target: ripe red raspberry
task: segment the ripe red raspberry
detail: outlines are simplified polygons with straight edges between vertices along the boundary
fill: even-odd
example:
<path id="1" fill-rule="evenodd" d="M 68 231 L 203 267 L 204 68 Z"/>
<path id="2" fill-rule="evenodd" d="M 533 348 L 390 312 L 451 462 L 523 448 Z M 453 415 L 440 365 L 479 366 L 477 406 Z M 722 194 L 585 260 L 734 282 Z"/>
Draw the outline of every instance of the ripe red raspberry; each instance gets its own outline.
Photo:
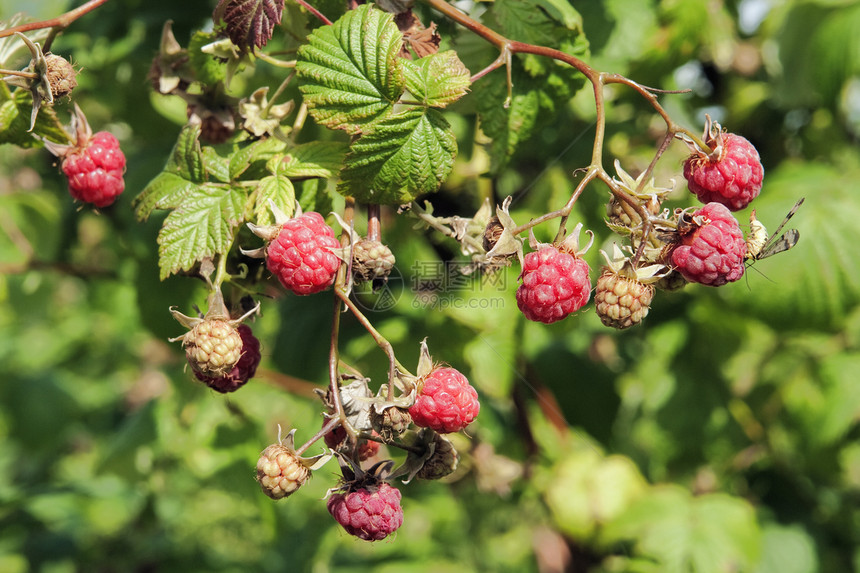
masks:
<path id="1" fill-rule="evenodd" d="M 723 204 L 733 211 L 741 210 L 757 197 L 762 187 L 763 169 L 758 152 L 748 140 L 736 134 L 718 132 L 712 140 L 707 141 L 713 148 L 709 150 L 697 150 L 685 161 L 683 174 L 688 183 L 689 190 L 696 195 L 702 203 L 717 202 Z"/>
<path id="2" fill-rule="evenodd" d="M 266 253 L 267 266 L 270 271 L 277 276 L 284 287 L 298 295 L 308 295 L 324 290 L 333 284 L 341 260 L 329 249 L 341 247 L 332 228 L 327 225 L 321 215 L 315 212 L 309 212 L 300 216 L 287 220 L 281 228 L 279 233 L 268 246 Z"/>
<path id="3" fill-rule="evenodd" d="M 743 275 L 745 267 L 744 262 L 746 246 L 743 234 L 737 221 L 726 206 L 712 201 L 693 214 L 694 228 L 681 236 L 679 244 L 672 249 L 670 257 L 673 265 L 688 281 L 713 286 L 719 286 L 737 280 Z"/>
<path id="4" fill-rule="evenodd" d="M 242 386 L 253 377 L 261 359 L 259 340 L 253 335 L 251 329 L 247 325 L 243 324 L 236 328 L 242 342 L 241 357 L 232 370 L 222 376 L 215 376 L 194 370 L 195 377 L 211 388 L 222 393 L 233 392 Z"/>
<path id="5" fill-rule="evenodd" d="M 339 524 L 350 534 L 364 540 L 371 541 L 382 540 L 400 527 L 403 521 L 403 512 L 400 505 L 401 491 L 384 482 L 376 486 L 362 487 L 354 491 L 341 492 L 332 494 L 327 501 L 327 509 Z"/>
<path id="6" fill-rule="evenodd" d="M 117 140 L 110 132 L 98 132 L 82 147 L 73 150 L 62 160 L 62 169 L 68 180 L 70 193 L 74 198 L 98 207 L 104 207 L 111 204 L 124 189 L 123 175 L 126 164 L 126 160 Z"/>
<path id="7" fill-rule="evenodd" d="M 257 480 L 265 494 L 273 499 L 279 499 L 289 496 L 310 479 L 311 472 L 290 448 L 279 443 L 268 446 L 261 454 L 256 465 Z"/>
<path id="8" fill-rule="evenodd" d="M 413 421 L 417 426 L 428 427 L 440 433 L 449 433 L 456 432 L 464 428 L 476 418 L 480 410 L 480 406 L 477 393 L 463 374 L 453 368 L 436 368 L 427 375 L 419 385 L 418 397 L 409 411 Z"/>
<path id="9" fill-rule="evenodd" d="M 640 322 L 648 314 L 655 287 L 650 284 L 645 284 L 634 278 L 619 274 L 608 268 L 604 269 L 597 281 L 595 292 L 595 307 L 598 315 L 605 326 L 613 327 L 619 329 L 625 329 Z"/>
<path id="10" fill-rule="evenodd" d="M 550 245 L 525 255 L 521 276 L 522 282 L 516 293 L 518 307 L 528 319 L 549 324 L 561 320 L 585 305 L 590 298 L 591 288 L 588 263 L 575 255 Z"/>

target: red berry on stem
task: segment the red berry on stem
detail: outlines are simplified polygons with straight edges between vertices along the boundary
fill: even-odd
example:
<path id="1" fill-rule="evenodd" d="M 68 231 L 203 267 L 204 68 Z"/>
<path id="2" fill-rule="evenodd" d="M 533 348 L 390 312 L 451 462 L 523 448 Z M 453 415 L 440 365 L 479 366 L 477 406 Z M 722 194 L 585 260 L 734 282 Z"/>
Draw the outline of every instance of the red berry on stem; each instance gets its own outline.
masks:
<path id="1" fill-rule="evenodd" d="M 551 245 L 542 248 L 525 256 L 521 275 L 522 283 L 516 293 L 518 307 L 528 319 L 549 324 L 565 318 L 585 305 L 590 298 L 591 290 L 588 265 L 582 258 Z"/>
<path id="2" fill-rule="evenodd" d="M 685 161 L 683 174 L 688 183 L 688 188 L 702 203 L 717 202 L 723 204 L 733 211 L 741 210 L 757 197 L 762 187 L 763 169 L 758 152 L 748 140 L 736 134 L 718 132 L 712 141 L 715 145 L 713 150 L 705 151 L 697 150 Z"/>
<path id="3" fill-rule="evenodd" d="M 94 135 L 85 147 L 70 152 L 62 161 L 62 169 L 68 180 L 70 193 L 74 198 L 98 207 L 104 207 L 111 204 L 124 190 L 123 175 L 126 163 L 125 157 L 119 146 L 118 140 L 108 132 L 99 132 Z"/>
<path id="4" fill-rule="evenodd" d="M 409 410 L 413 422 L 418 426 L 430 428 L 440 433 L 449 433 L 456 432 L 464 428 L 476 418 L 480 410 L 477 392 L 469 383 L 466 377 L 454 368 L 436 368 L 427 375 L 420 384 L 417 400 Z"/>
<path id="5" fill-rule="evenodd" d="M 267 268 L 276 275 L 285 288 L 299 295 L 308 295 L 324 290 L 333 284 L 341 260 L 330 250 L 341 247 L 332 228 L 327 225 L 321 215 L 315 212 L 309 212 L 288 220 L 268 246 L 266 253 Z"/>
<path id="6" fill-rule="evenodd" d="M 384 482 L 376 486 L 362 487 L 354 491 L 332 494 L 327 501 L 327 509 L 339 524 L 350 534 L 364 540 L 371 541 L 382 540 L 400 527 L 403 521 L 403 512 L 400 505 L 401 493 L 389 484 Z"/>
<path id="7" fill-rule="evenodd" d="M 739 279 L 744 274 L 746 246 L 743 233 L 736 219 L 724 205 L 712 201 L 693 214 L 693 220 L 701 220 L 702 224 L 695 225 L 693 230 L 681 236 L 680 243 L 672 249 L 670 256 L 671 262 L 674 266 L 688 281 L 713 286 L 719 286 Z"/>

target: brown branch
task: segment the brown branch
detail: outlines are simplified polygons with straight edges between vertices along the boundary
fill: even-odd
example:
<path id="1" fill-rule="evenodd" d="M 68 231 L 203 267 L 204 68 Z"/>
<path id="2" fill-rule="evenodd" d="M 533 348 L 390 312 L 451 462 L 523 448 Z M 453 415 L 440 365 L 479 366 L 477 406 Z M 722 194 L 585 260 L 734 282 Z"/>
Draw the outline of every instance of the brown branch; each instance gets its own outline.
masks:
<path id="1" fill-rule="evenodd" d="M 109 0 L 90 0 L 90 1 L 57 17 L 42 21 L 25 23 L 11 28 L 0 30 L 0 38 L 10 36 L 17 32 L 25 32 L 39 29 L 50 28 L 60 30 L 64 29 L 79 18 L 106 3 Z M 46 51 L 48 42 L 46 42 Z"/>

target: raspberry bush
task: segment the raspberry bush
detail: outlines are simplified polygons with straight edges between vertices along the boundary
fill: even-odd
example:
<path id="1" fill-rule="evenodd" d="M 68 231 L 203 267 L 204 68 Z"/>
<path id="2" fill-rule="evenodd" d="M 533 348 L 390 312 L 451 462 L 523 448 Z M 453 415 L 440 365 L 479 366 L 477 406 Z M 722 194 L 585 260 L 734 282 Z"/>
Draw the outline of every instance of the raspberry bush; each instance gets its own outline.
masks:
<path id="1" fill-rule="evenodd" d="M 850 252 L 859 211 L 849 193 L 857 167 L 852 82 L 820 79 L 842 67 L 809 65 L 814 82 L 791 77 L 806 69 L 771 30 L 798 31 L 817 22 L 829 32 L 808 45 L 815 64 L 853 11 L 833 5 L 812 14 L 790 5 L 760 34 L 734 25 L 749 6 L 617 2 L 603 9 L 555 0 L 499 0 L 483 3 L 230 0 L 172 15 L 161 5 L 139 8 L 95 0 L 34 22 L 0 13 L 0 224 L 3 264 L 0 362 L 8 375 L 0 426 L 9 430 L 10 520 L 23 525 L 0 569 L 64 568 L 31 530 L 50 522 L 78 568 L 105 569 L 103 555 L 123 555 L 111 568 L 249 569 L 250 554 L 272 555 L 271 569 L 336 567 L 426 554 L 464 570 L 773 571 L 783 544 L 806 548 L 806 570 L 847 570 L 855 520 L 856 413 L 851 410 L 856 284 Z M 791 204 L 814 189 L 833 194 L 825 215 L 812 199 L 794 220 L 803 232 L 777 224 Z M 117 516 L 94 528 L 67 528 L 99 514 Z M 105 503 L 84 516 L 81 503 L 65 491 Z M 779 98 L 761 95 L 779 68 Z M 164 556 L 150 562 L 144 549 L 157 545 Z M 44 452 L 39 441 L 66 440 Z M 801 320 L 819 329 L 803 337 Z"/>

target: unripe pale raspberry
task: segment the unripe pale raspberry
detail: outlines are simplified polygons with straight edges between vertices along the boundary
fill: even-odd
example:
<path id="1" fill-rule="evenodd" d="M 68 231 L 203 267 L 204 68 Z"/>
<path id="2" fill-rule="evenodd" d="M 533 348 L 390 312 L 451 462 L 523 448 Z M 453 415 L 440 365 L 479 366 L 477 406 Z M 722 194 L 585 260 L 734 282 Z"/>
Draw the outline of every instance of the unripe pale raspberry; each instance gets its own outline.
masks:
<path id="1" fill-rule="evenodd" d="M 388 247 L 379 241 L 363 238 L 354 245 L 352 267 L 353 276 L 357 282 L 364 282 L 387 279 L 391 272 L 396 261 L 394 255 Z"/>
<path id="2" fill-rule="evenodd" d="M 77 73 L 72 64 L 67 60 L 60 56 L 53 54 L 46 54 L 45 59 L 49 88 L 55 100 L 68 95 L 77 87 L 76 77 Z"/>
<path id="3" fill-rule="evenodd" d="M 433 369 L 419 384 L 418 397 L 409 411 L 413 421 L 418 426 L 430 428 L 440 433 L 456 432 L 464 428 L 476 418 L 480 410 L 480 405 L 477 393 L 465 376 L 455 369 L 446 367 Z"/>
<path id="4" fill-rule="evenodd" d="M 692 215 L 693 220 L 703 220 L 702 224 L 694 226 L 693 230 L 681 236 L 679 244 L 672 249 L 670 258 L 675 269 L 681 273 L 686 280 L 712 286 L 719 286 L 739 279 L 744 274 L 746 246 L 743 234 L 737 221 L 726 207 L 720 203 L 710 202 Z"/>
<path id="5" fill-rule="evenodd" d="M 339 248 L 340 244 L 335 237 L 334 231 L 325 222 L 322 216 L 315 212 L 309 212 L 289 220 L 282 226 L 278 235 L 268 246 L 266 253 L 267 268 L 277 276 L 284 287 L 298 295 L 308 295 L 324 290 L 333 284 L 341 260 L 330 250 Z"/>
<path id="6" fill-rule="evenodd" d="M 591 289 L 588 264 L 581 258 L 552 246 L 545 246 L 539 250 L 525 255 L 521 276 L 522 282 L 516 293 L 518 307 L 528 319 L 549 324 L 562 319 L 584 306 L 590 298 Z"/>
<path id="7" fill-rule="evenodd" d="M 183 337 L 187 360 L 194 370 L 210 376 L 223 376 L 231 371 L 239 361 L 241 357 L 243 342 L 239 332 L 225 320 L 215 319 L 201 320 L 190 332 Z"/>
<path id="8" fill-rule="evenodd" d="M 272 444 L 261 453 L 256 466 L 256 478 L 263 492 L 272 499 L 279 499 L 289 496 L 310 479 L 311 471 L 299 460 L 298 456 L 285 446 L 281 444 Z"/>
<path id="9" fill-rule="evenodd" d="M 456 470 L 458 466 L 460 457 L 458 453 L 451 442 L 442 436 L 437 434 L 434 438 L 434 442 L 435 448 L 433 454 L 426 460 L 421 468 L 416 474 L 419 478 L 430 480 L 435 480 L 447 476 Z"/>
<path id="10" fill-rule="evenodd" d="M 117 196 L 123 192 L 124 188 L 123 174 L 126 166 L 126 160 L 117 140 L 110 132 L 97 132 L 84 145 L 73 148 L 63 157 L 62 169 L 68 180 L 70 193 L 74 198 L 98 207 L 104 207 L 114 202 Z"/>
<path id="11" fill-rule="evenodd" d="M 597 282 L 595 293 L 595 302 L 596 312 L 605 326 L 613 327 L 619 329 L 625 329 L 640 322 L 648 313 L 654 292 L 654 286 L 650 284 L 645 284 L 633 278 L 618 274 L 605 267 Z"/>
<path id="12" fill-rule="evenodd" d="M 339 524 L 350 534 L 364 540 L 371 541 L 382 540 L 400 527 L 403 521 L 403 512 L 400 504 L 401 496 L 399 490 L 384 482 L 376 486 L 362 487 L 356 490 L 332 494 L 327 501 L 327 509 Z"/>
<path id="13" fill-rule="evenodd" d="M 694 153 L 685 161 L 683 173 L 688 182 L 688 187 L 703 203 L 718 202 L 735 211 L 745 208 L 761 191 L 763 176 L 763 169 L 758 152 L 748 140 L 741 136 L 730 133 L 721 133 L 716 136 L 714 150 L 710 153 L 698 151 Z"/>
<path id="14" fill-rule="evenodd" d="M 226 374 L 222 376 L 214 376 L 194 370 L 195 377 L 211 388 L 222 393 L 233 392 L 242 386 L 253 377 L 261 359 L 259 340 L 253 335 L 249 326 L 243 324 L 237 327 L 237 331 L 242 341 L 241 357 L 234 367 Z"/>

